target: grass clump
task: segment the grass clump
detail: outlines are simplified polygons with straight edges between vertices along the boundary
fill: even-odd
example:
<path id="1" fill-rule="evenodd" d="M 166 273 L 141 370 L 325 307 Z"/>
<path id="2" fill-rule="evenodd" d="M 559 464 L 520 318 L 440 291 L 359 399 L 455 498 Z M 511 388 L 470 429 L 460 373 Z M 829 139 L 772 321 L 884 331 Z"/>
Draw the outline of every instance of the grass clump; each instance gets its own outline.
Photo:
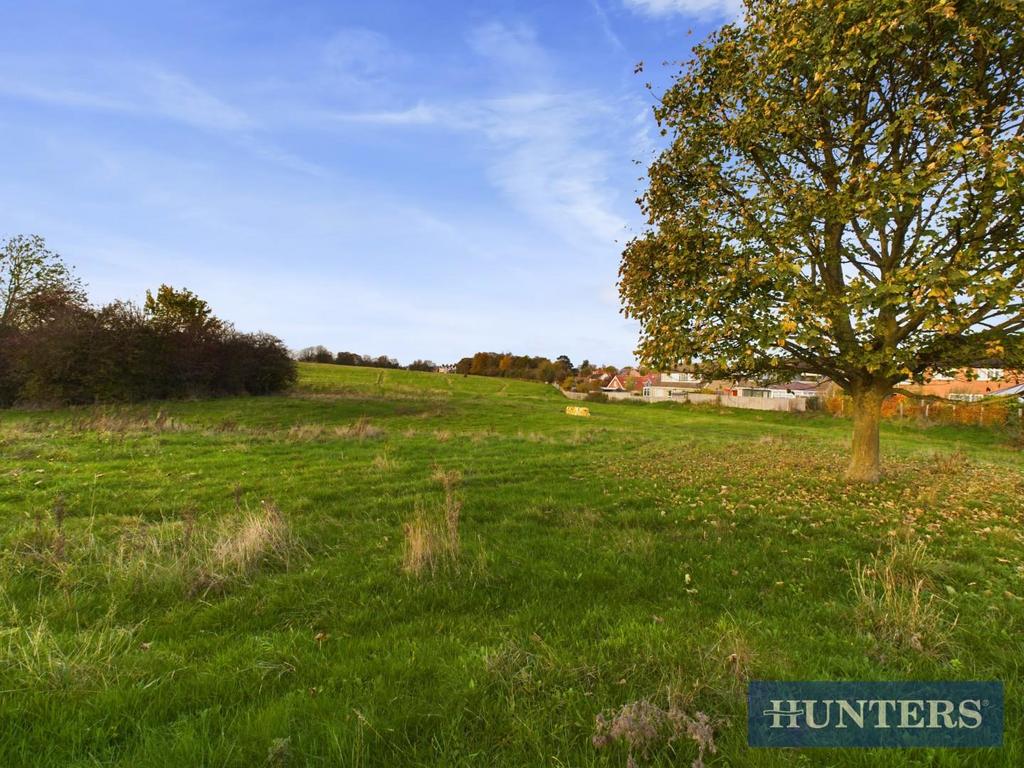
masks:
<path id="1" fill-rule="evenodd" d="M 459 526 L 463 502 L 456 497 L 455 488 L 461 480 L 461 473 L 455 470 L 436 469 L 432 478 L 442 486 L 444 497 L 439 510 L 427 511 L 418 500 L 413 519 L 404 525 L 405 546 L 403 558 L 403 569 L 407 574 L 417 577 L 432 575 L 440 568 L 457 566 L 461 548 Z"/>
<path id="2" fill-rule="evenodd" d="M 906 648 L 929 655 L 937 655 L 949 645 L 955 619 L 951 624 L 946 618 L 941 600 L 933 593 L 934 585 L 931 576 L 936 564 L 929 554 L 923 542 L 913 543 L 897 543 L 888 552 L 875 554 L 868 563 L 856 565 L 853 576 L 853 588 L 858 618 L 879 642 L 898 649 Z"/>
<path id="3" fill-rule="evenodd" d="M 111 610 L 104 618 L 74 633 L 58 632 L 43 616 L 27 624 L 0 630 L 0 687 L 7 693 L 23 690 L 77 689 L 110 684 L 116 679 L 123 665 L 118 661 L 136 645 L 138 625 L 123 626 L 116 623 Z"/>
<path id="4" fill-rule="evenodd" d="M 264 567 L 280 567 L 286 569 L 298 546 L 292 536 L 289 525 L 276 505 L 270 502 L 262 502 L 258 510 L 247 510 L 228 518 L 221 523 L 219 532 L 211 544 L 200 543 L 198 563 L 189 591 L 193 595 L 221 592 L 233 583 L 245 583 Z"/>

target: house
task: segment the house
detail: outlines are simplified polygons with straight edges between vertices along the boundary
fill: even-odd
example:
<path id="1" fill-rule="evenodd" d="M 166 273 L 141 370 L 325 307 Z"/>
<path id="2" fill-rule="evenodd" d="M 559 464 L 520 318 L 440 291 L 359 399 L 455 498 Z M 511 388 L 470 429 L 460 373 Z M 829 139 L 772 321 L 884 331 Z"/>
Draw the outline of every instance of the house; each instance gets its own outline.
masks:
<path id="1" fill-rule="evenodd" d="M 749 382 L 744 382 L 727 388 L 730 394 L 740 397 L 752 397 L 784 399 L 828 397 L 835 393 L 837 385 L 828 378 L 820 377 L 807 377 L 786 382 L 761 385 Z"/>
<path id="2" fill-rule="evenodd" d="M 731 390 L 731 394 L 738 397 L 768 398 L 775 397 L 782 397 L 786 395 L 775 395 L 772 389 L 767 387 L 751 386 L 737 386 Z"/>
<path id="3" fill-rule="evenodd" d="M 1015 396 L 1020 400 L 1024 401 L 1024 383 L 1020 383 L 989 393 L 988 396 L 993 397 L 1008 397 Z"/>
<path id="4" fill-rule="evenodd" d="M 908 380 L 901 383 L 900 388 L 915 395 L 939 397 L 951 400 L 974 402 L 984 397 L 992 395 L 997 391 L 1022 383 L 1019 372 L 998 368 L 963 368 L 951 375 L 935 375 L 924 384 L 917 384 Z"/>
<path id="5" fill-rule="evenodd" d="M 633 390 L 643 393 L 653 383 L 659 382 L 659 374 L 653 373 L 643 375 L 639 375 L 633 379 L 632 378 L 631 385 Z"/>
<path id="6" fill-rule="evenodd" d="M 770 397 L 783 398 L 790 398 L 801 397 L 808 398 L 815 397 L 819 395 L 820 382 L 796 380 L 788 382 L 768 385 L 767 389 L 771 392 Z"/>
<path id="7" fill-rule="evenodd" d="M 609 392 L 623 392 L 627 390 L 627 387 L 624 380 L 625 377 L 618 375 L 613 376 L 601 387 L 602 391 Z"/>
<path id="8" fill-rule="evenodd" d="M 666 373 L 656 374 L 647 378 L 642 387 L 642 392 L 645 397 L 658 398 L 676 397 L 691 393 L 700 391 L 705 388 L 705 384 L 699 377 L 689 372 L 678 371 Z"/>

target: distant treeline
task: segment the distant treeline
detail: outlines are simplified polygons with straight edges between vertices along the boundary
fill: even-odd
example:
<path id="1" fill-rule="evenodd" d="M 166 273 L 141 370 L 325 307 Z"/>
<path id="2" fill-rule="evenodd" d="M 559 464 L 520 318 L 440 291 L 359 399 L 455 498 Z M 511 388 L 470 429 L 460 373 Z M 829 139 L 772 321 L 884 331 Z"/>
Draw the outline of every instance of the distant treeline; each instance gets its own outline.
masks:
<path id="1" fill-rule="evenodd" d="M 295 382 L 296 367 L 283 343 L 271 335 L 242 333 L 215 317 L 206 302 L 191 292 L 162 285 L 155 295 L 148 292 L 144 306 L 121 301 L 98 307 L 88 304 L 82 285 L 58 256 L 47 250 L 41 237 L 16 237 L 0 243 L 0 406 L 21 403 L 65 404 L 241 394 L 265 394 L 285 390 Z"/>
<path id="2" fill-rule="evenodd" d="M 553 361 L 545 357 L 536 357 L 507 353 L 479 352 L 470 357 L 464 357 L 456 365 L 456 372 L 462 374 L 503 377 L 542 381 L 549 383 L 562 381 L 573 373 L 573 366 L 569 358 L 563 354 Z"/>
<path id="3" fill-rule="evenodd" d="M 301 349 L 297 354 L 297 359 L 302 362 L 310 362 L 351 366 L 359 366 L 390 369 L 402 369 L 432 372 L 437 370 L 438 366 L 430 360 L 416 360 L 407 366 L 402 366 L 397 359 L 383 355 L 375 357 L 349 352 L 332 353 L 329 349 L 321 345 Z"/>

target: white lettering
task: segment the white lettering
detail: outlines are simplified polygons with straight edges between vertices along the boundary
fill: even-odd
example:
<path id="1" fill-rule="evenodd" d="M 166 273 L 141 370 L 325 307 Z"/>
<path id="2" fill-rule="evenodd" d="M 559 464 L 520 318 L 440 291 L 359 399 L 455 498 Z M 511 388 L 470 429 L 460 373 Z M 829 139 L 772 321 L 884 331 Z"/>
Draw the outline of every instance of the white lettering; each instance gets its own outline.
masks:
<path id="1" fill-rule="evenodd" d="M 814 700 L 804 700 L 804 705 L 806 721 L 809 728 L 814 729 L 822 729 L 829 725 L 831 717 L 831 710 L 832 700 L 825 700 L 821 702 L 817 702 Z M 815 717 L 815 703 L 824 704 L 825 718 L 824 722 L 818 722 Z"/>
<path id="2" fill-rule="evenodd" d="M 944 728 L 951 729 L 956 727 L 952 715 L 954 708 L 953 702 L 946 700 L 929 700 L 928 704 L 929 706 L 928 728 Z M 942 721 L 941 726 L 939 722 L 940 717 Z"/>
<path id="3" fill-rule="evenodd" d="M 864 707 L 866 702 L 863 700 L 858 700 L 859 709 L 855 710 L 849 701 L 845 700 L 838 700 L 839 709 L 836 728 L 846 728 L 847 726 L 844 720 L 844 715 L 848 716 L 858 728 L 864 728 Z"/>
<path id="4" fill-rule="evenodd" d="M 899 728 L 921 728 L 926 727 L 922 718 L 921 720 L 922 711 L 925 705 L 924 700 L 902 700 L 899 702 L 900 714 Z"/>
<path id="5" fill-rule="evenodd" d="M 877 713 L 877 723 L 875 727 L 882 729 L 889 728 L 888 719 L 888 710 L 891 708 L 894 712 L 897 702 L 894 700 L 871 700 L 867 702 L 869 709 L 873 707 Z"/>
<path id="6" fill-rule="evenodd" d="M 978 700 L 963 700 L 959 706 L 959 725 L 963 728 L 973 729 L 978 727 L 982 724 L 981 707 L 981 702 Z M 965 723 L 965 718 L 969 719 L 972 724 Z"/>

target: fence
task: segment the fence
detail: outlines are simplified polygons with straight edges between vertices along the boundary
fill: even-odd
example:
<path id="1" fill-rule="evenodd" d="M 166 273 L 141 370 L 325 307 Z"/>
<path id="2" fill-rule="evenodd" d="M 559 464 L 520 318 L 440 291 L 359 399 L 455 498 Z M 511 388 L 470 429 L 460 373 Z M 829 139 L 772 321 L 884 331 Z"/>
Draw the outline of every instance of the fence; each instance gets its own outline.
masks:
<path id="1" fill-rule="evenodd" d="M 799 412 L 809 410 L 808 398 L 777 398 L 734 396 L 725 394 L 693 392 L 670 396 L 642 396 L 627 392 L 601 392 L 610 401 L 619 401 L 626 400 L 638 402 L 670 402 L 719 405 L 725 407 L 768 411 Z M 586 400 L 588 395 L 584 393 L 562 391 L 563 396 L 573 400 Z"/>
<path id="2" fill-rule="evenodd" d="M 883 402 L 882 417 L 886 419 L 909 419 L 925 424 L 952 424 L 986 426 L 1024 425 L 1024 405 L 1012 400 L 991 400 L 972 403 L 910 397 L 897 393 Z M 770 411 L 800 412 L 822 408 L 835 416 L 847 417 L 853 415 L 851 397 L 841 395 L 828 398 L 822 401 L 817 398 L 778 398 L 735 396 L 725 394 L 693 392 L 673 396 L 645 397 L 628 392 L 602 392 L 609 401 L 670 402 L 719 405 L 724 407 Z M 587 400 L 588 394 L 562 391 L 563 396 L 573 400 Z"/>
<path id="3" fill-rule="evenodd" d="M 1024 418 L 1024 406 L 1012 400 L 994 400 L 978 402 L 954 402 L 936 399 L 913 398 L 902 394 L 895 394 L 887 399 L 882 405 L 882 417 L 886 419 L 909 419 L 928 424 L 951 424 L 985 426 L 1004 426 L 1010 424 L 1020 424 Z M 837 416 L 852 416 L 852 398 L 845 396 L 836 396 L 827 399 L 824 404 L 827 411 Z"/>

